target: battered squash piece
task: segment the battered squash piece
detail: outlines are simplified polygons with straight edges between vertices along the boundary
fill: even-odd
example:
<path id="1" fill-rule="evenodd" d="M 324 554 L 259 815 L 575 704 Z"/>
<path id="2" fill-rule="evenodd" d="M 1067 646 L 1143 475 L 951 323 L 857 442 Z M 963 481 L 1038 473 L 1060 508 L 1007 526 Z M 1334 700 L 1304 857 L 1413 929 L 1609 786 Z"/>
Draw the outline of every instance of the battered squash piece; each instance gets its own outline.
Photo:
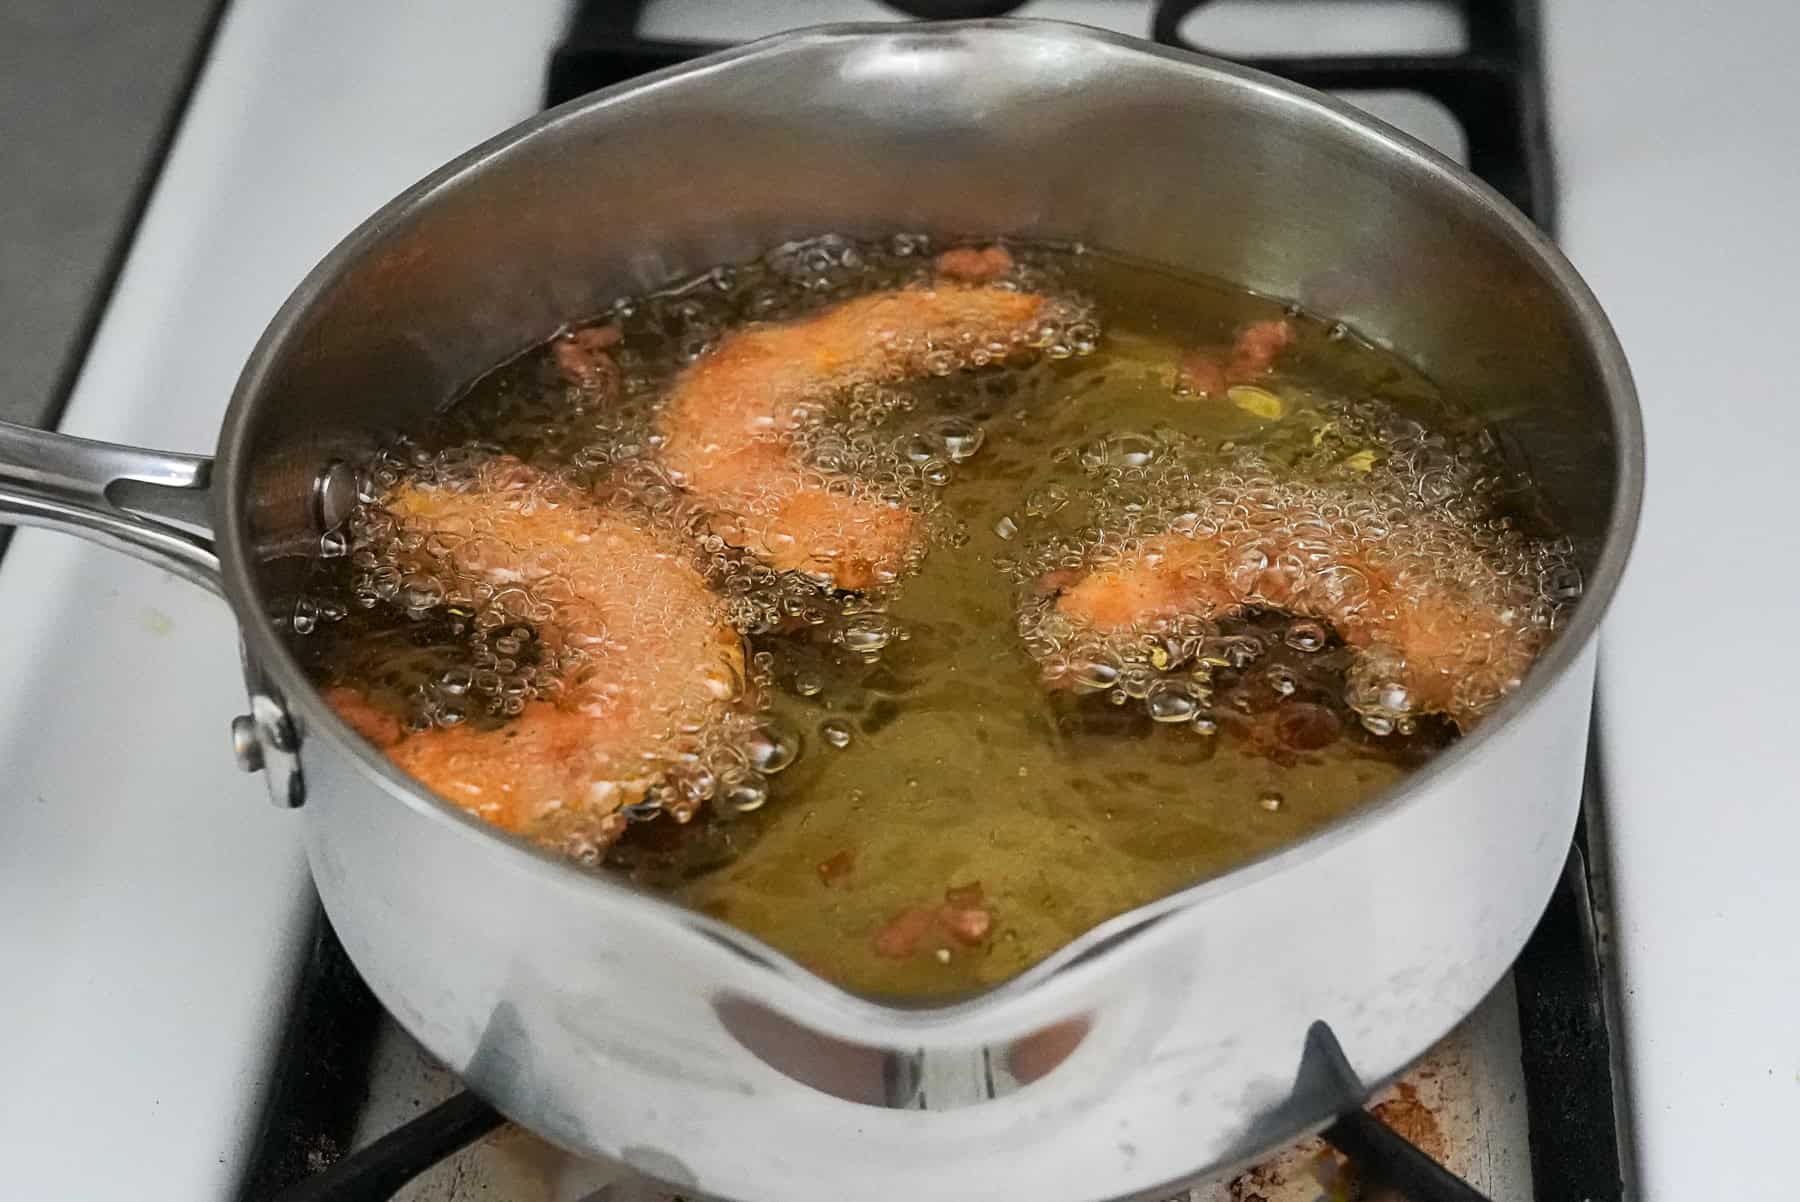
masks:
<path id="1" fill-rule="evenodd" d="M 488 598 L 514 588 L 553 604 L 554 616 L 538 624 L 538 636 L 566 667 L 557 701 L 534 700 L 498 729 L 452 726 L 408 734 L 353 689 L 331 689 L 326 696 L 347 722 L 382 746 L 400 768 L 452 802 L 506 830 L 528 833 L 579 814 L 605 836 L 623 829 L 622 807 L 641 799 L 663 770 L 673 734 L 700 729 L 744 692 L 742 641 L 682 545 L 629 512 L 599 506 L 573 486 L 503 456 L 484 464 L 456 486 L 400 484 L 385 501 L 404 533 L 420 535 L 417 567 L 447 581 L 450 592 Z"/>
<path id="2" fill-rule="evenodd" d="M 1043 296 L 994 286 L 942 280 L 934 286 L 881 292 L 849 300 L 809 318 L 737 330 L 676 378 L 660 421 L 663 460 L 678 483 L 702 499 L 716 514 L 715 528 L 727 541 L 750 550 L 778 569 L 799 571 L 844 590 L 864 590 L 896 579 L 917 534 L 917 515 L 838 478 L 834 481 L 808 472 L 791 445 L 790 436 L 823 416 L 835 392 L 858 380 L 889 379 L 925 373 L 933 355 L 967 356 L 974 349 L 996 360 L 1032 344 L 1047 302 Z M 988 278 L 1011 260 L 973 250 L 947 274 Z"/>
<path id="3" fill-rule="evenodd" d="M 1136 554 L 1063 585 L 1056 602 L 1059 613 L 1104 635 L 1157 629 L 1184 615 L 1212 619 L 1253 607 L 1277 609 L 1331 623 L 1346 643 L 1364 652 L 1363 673 L 1397 681 L 1407 695 L 1388 698 L 1387 709 L 1445 714 L 1466 730 L 1498 697 L 1514 688 L 1546 640 L 1541 629 L 1522 629 L 1517 617 L 1469 589 L 1437 582 L 1403 582 L 1370 560 L 1367 547 L 1356 539 L 1333 535 L 1282 544 L 1249 530 L 1235 537 L 1166 534 L 1148 540 Z M 1479 551 L 1468 549 L 1469 561 L 1480 563 Z"/>

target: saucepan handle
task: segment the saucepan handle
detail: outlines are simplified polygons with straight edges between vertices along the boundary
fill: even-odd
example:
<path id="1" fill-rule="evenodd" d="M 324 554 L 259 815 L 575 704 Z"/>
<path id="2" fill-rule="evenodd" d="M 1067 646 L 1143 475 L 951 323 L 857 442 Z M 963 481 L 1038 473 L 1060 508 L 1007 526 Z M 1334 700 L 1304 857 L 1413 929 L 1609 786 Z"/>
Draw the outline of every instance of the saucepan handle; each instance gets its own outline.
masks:
<path id="1" fill-rule="evenodd" d="M 87 440 L 0 421 L 0 525 L 38 526 L 70 533 L 149 562 L 216 593 L 222 593 L 219 565 L 211 537 L 210 482 L 212 461 L 205 457 L 161 452 Z"/>

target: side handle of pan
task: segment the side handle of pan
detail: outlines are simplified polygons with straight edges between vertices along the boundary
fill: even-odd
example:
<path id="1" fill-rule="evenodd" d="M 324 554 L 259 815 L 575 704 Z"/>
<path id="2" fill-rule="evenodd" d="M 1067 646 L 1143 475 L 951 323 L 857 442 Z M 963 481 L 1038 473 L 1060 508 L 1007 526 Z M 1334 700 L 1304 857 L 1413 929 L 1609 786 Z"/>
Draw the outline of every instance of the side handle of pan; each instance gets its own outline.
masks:
<path id="1" fill-rule="evenodd" d="M 154 451 L 72 437 L 0 421 L 0 524 L 42 527 L 67 532 L 155 564 L 216 594 L 222 593 L 219 564 L 211 538 L 210 458 Z"/>
<path id="2" fill-rule="evenodd" d="M 44 527 L 72 534 L 156 565 L 221 597 L 225 591 L 213 534 L 212 459 L 201 456 L 162 452 L 77 438 L 0 421 L 0 524 Z M 246 654 L 245 671 L 251 711 L 232 720 L 233 748 L 243 769 L 262 773 L 272 801 L 283 809 L 302 805 L 305 791 L 298 756 L 299 736 L 278 696 Z M 354 506 L 355 474 L 342 460 L 332 460 L 302 485 L 298 494 L 319 530 L 330 529 Z"/>

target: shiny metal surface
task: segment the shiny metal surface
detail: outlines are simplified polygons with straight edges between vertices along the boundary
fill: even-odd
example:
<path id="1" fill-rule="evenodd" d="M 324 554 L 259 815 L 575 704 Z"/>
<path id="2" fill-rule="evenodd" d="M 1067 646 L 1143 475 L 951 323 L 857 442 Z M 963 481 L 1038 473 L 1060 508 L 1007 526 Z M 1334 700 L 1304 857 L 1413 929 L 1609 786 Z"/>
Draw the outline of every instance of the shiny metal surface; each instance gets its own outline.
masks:
<path id="1" fill-rule="evenodd" d="M 213 592 L 221 592 L 218 561 L 210 537 L 210 460 L 204 457 L 159 452 L 75 438 L 0 421 L 0 524 L 48 527 L 65 531 L 156 564 Z"/>
<path id="2" fill-rule="evenodd" d="M 1390 1079 L 1474 1007 L 1519 951 L 1561 870 L 1580 796 L 1597 624 L 1630 548 L 1641 487 L 1641 430 L 1627 369 L 1602 313 L 1559 253 L 1495 195 L 1428 151 L 1326 99 L 1233 67 L 1070 26 L 999 23 L 824 29 L 775 39 L 587 98 L 530 122 L 446 166 L 373 217 L 320 265 L 278 315 L 245 369 L 221 435 L 216 476 L 219 550 L 258 705 L 292 720 L 282 737 L 308 800 L 300 815 L 317 886 L 348 951 L 377 994 L 412 1034 L 515 1119 L 571 1150 L 615 1158 L 688 1192 L 749 1200 L 1013 1198 L 1071 1202 L 1137 1195 L 1231 1166 L 1323 1122 L 1340 1100 L 1295 1088 L 1307 1027 L 1326 1021 L 1370 1088 Z M 1481 729 L 1373 806 L 1298 845 L 1105 924 L 1018 979 L 952 1006 L 901 1008 L 845 994 L 746 935 L 506 838 L 425 794 L 346 728 L 311 689 L 270 615 L 306 572 L 320 517 L 311 492 L 322 468 L 449 400 L 470 377 L 615 297 L 807 233 L 877 234 L 899 229 L 1065 239 L 1236 280 L 1338 317 L 1403 352 L 1479 409 L 1527 456 L 1586 560 L 1587 596 L 1521 690 Z"/>
<path id="3" fill-rule="evenodd" d="M 247 773 L 260 772 L 264 766 L 264 759 L 254 718 L 248 714 L 240 714 L 233 718 L 230 725 L 231 741 L 234 758 L 241 770 Z"/>
<path id="4" fill-rule="evenodd" d="M 262 773 L 271 803 L 278 809 L 294 809 L 305 803 L 304 771 L 299 758 L 299 740 L 293 722 L 281 704 L 252 685 L 250 696 L 251 709 L 249 715 L 232 720 L 233 744 L 238 742 L 241 718 L 248 717 L 248 732 L 255 745 L 254 756 L 247 758 L 240 757 L 240 765 L 248 770 Z"/>

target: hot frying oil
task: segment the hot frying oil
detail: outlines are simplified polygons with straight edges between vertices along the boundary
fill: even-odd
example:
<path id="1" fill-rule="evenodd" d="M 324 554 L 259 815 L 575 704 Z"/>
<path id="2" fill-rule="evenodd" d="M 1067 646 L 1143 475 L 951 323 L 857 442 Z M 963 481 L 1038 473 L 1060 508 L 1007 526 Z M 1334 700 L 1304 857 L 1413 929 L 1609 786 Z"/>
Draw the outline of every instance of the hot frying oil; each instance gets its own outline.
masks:
<path id="1" fill-rule="evenodd" d="M 1264 607 L 1096 639 L 1070 630 L 1054 606 L 1057 588 L 1168 534 L 1263 522 L 1277 548 L 1343 522 L 1383 532 L 1382 550 L 1421 587 L 1483 588 L 1521 632 L 1552 631 L 1575 591 L 1565 545 L 1528 525 L 1530 486 L 1476 421 L 1401 360 L 1337 326 L 1213 280 L 1181 276 L 1093 252 L 1016 247 L 1018 285 L 1065 298 L 1055 336 L 1034 355 L 937 365 L 919 381 L 871 380 L 846 388 L 792 450 L 820 471 L 919 511 L 925 535 L 903 579 L 863 596 L 764 569 L 693 521 L 694 553 L 749 642 L 748 702 L 781 753 L 748 791 L 714 790 L 686 823 L 650 795 L 603 865 L 754 934 L 835 982 L 874 995 L 929 997 L 967 992 L 1010 978 L 1109 918 L 1292 842 L 1363 805 L 1456 735 L 1450 720 L 1408 708 L 1326 620 Z M 684 503 L 656 467 L 655 417 L 671 378 L 739 325 L 806 313 L 858 293 L 924 279 L 932 247 L 905 236 L 877 245 L 821 238 L 617 307 L 598 319 L 617 332 L 601 402 L 543 347 L 495 370 L 429 428 L 397 440 L 371 469 L 371 495 L 406 471 L 500 451 L 680 515 Z M 420 731 L 449 720 L 502 724 L 546 679 L 528 620 L 473 638 L 474 617 L 432 604 L 361 545 L 330 565 L 308 600 L 304 653 L 322 682 L 358 684 Z M 1205 371 L 1248 325 L 1282 322 L 1292 338 L 1268 369 L 1226 389 Z"/>

